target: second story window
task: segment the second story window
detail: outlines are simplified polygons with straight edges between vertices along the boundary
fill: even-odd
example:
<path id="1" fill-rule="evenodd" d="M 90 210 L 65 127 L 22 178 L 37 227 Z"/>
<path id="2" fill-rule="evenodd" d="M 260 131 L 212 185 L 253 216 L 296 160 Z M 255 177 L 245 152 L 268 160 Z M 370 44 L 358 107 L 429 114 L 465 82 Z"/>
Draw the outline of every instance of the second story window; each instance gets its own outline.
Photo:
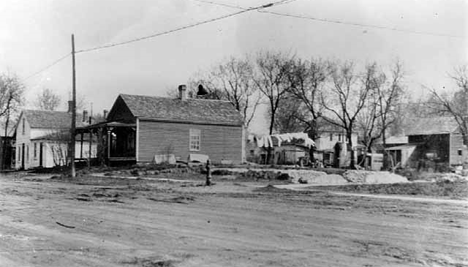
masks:
<path id="1" fill-rule="evenodd" d="M 24 136 L 25 132 L 25 118 L 22 118 L 22 133 Z"/>
<path id="2" fill-rule="evenodd" d="M 197 129 L 190 129 L 189 150 L 192 151 L 200 151 L 201 141 L 201 130 Z"/>

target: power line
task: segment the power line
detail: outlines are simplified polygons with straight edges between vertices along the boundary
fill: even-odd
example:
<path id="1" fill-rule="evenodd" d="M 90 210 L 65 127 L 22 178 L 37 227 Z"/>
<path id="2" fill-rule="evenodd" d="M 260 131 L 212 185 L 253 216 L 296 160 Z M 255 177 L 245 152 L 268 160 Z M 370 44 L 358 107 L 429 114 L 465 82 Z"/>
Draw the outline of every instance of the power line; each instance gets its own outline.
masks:
<path id="1" fill-rule="evenodd" d="M 24 80 L 27 80 L 38 74 L 43 72 L 48 69 L 57 64 L 71 55 L 71 53 L 67 53 L 67 54 L 54 61 L 54 62 L 41 69 L 26 77 Z"/>
<path id="2" fill-rule="evenodd" d="M 379 29 L 410 33 L 415 34 L 437 36 L 443 37 L 460 38 L 465 38 L 465 36 L 438 33 L 419 31 L 408 29 L 404 29 L 393 27 L 378 25 L 367 24 L 363 23 L 342 21 L 334 19 L 319 18 L 310 16 L 299 15 L 283 13 L 263 10 L 258 10 L 258 12 L 270 14 L 278 16 L 289 17 L 300 19 L 312 20 L 326 23 L 330 23 L 348 25 L 360 27 L 374 28 Z M 203 0 L 191 0 L 193 1 L 210 4 L 232 8 L 240 9 L 242 10 L 246 10 L 246 8 L 239 6 L 226 4 Z"/>
<path id="3" fill-rule="evenodd" d="M 235 16 L 248 12 L 256 10 L 259 10 L 277 5 L 283 4 L 292 1 L 290 0 L 283 0 L 281 1 L 275 2 L 255 7 L 244 8 L 240 11 L 215 18 L 184 26 L 170 30 L 165 31 L 142 37 L 137 38 L 121 42 L 105 45 L 99 46 L 92 48 L 80 50 L 76 51 L 76 54 L 81 53 L 89 52 L 97 50 L 109 48 L 119 46 L 152 38 L 160 36 L 187 29 L 213 22 Z"/>
<path id="4" fill-rule="evenodd" d="M 421 31 L 417 31 L 409 29 L 401 29 L 394 27 L 390 27 L 386 26 L 376 25 L 360 23 L 342 21 L 338 20 L 330 19 L 317 18 L 309 16 L 295 15 L 276 12 L 267 11 L 263 11 L 259 10 L 260 13 L 266 13 L 275 15 L 280 16 L 311 20 L 329 23 L 349 25 L 363 27 L 381 29 L 402 32 L 410 33 L 414 34 L 427 35 L 444 37 L 461 38 L 465 38 L 465 36 L 455 35 L 440 33 L 427 32 Z"/>

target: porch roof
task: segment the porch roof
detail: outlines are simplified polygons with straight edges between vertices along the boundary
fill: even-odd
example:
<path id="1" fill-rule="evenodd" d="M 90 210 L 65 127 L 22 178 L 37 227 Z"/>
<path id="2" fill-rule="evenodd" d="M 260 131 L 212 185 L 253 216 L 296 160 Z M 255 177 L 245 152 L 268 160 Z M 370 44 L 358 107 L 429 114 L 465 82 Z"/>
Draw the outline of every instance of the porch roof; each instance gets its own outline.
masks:
<path id="1" fill-rule="evenodd" d="M 77 131 L 85 131 L 93 129 L 105 128 L 114 127 L 128 127 L 126 128 L 132 127 L 136 127 L 136 124 L 134 123 L 113 122 L 112 122 L 103 122 L 99 123 L 86 126 L 76 128 Z"/>

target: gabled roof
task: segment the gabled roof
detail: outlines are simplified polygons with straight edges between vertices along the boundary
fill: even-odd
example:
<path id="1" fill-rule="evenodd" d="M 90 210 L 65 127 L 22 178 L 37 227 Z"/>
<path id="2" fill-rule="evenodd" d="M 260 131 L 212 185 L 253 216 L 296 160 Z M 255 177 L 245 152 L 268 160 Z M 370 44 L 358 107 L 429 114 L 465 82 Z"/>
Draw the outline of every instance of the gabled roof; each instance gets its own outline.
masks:
<path id="1" fill-rule="evenodd" d="M 71 127 L 71 114 L 67 112 L 59 111 L 30 110 L 23 110 L 22 116 L 25 116 L 31 128 L 50 129 L 66 129 Z M 76 124 L 78 126 L 82 125 L 81 121 L 77 119 Z"/>
<path id="2" fill-rule="evenodd" d="M 409 136 L 410 135 L 424 135 L 445 134 L 458 132 L 459 126 L 455 120 L 451 117 L 431 117 L 427 118 L 420 118 L 416 120 L 406 129 L 405 134 Z"/>
<path id="3" fill-rule="evenodd" d="M 241 115 L 230 102 L 217 100 L 193 99 L 189 98 L 183 101 L 177 98 L 171 98 L 147 96 L 136 95 L 120 94 L 119 96 L 126 105 L 134 117 L 150 119 L 170 121 L 214 124 L 241 125 L 244 123 Z"/>

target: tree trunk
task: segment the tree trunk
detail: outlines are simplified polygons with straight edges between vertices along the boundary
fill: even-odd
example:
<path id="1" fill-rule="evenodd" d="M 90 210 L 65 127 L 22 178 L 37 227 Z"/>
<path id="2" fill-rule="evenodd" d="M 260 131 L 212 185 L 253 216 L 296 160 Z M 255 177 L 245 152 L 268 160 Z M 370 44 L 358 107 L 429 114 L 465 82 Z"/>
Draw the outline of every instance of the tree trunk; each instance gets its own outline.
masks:
<path id="1" fill-rule="evenodd" d="M 347 131 L 346 135 L 348 139 L 348 144 L 347 151 L 349 147 L 350 159 L 350 163 L 349 167 L 352 169 L 355 169 L 355 157 L 353 149 L 352 134 L 352 132 L 348 131 Z"/>
<path id="2" fill-rule="evenodd" d="M 269 131 L 269 135 L 272 135 L 274 127 L 275 117 L 275 112 L 273 108 L 271 111 L 270 126 Z M 267 164 L 271 164 L 271 157 L 273 148 L 272 147 L 268 147 L 267 151 L 267 155 L 266 162 Z"/>
<path id="3" fill-rule="evenodd" d="M 383 129 L 382 133 L 382 137 L 383 155 L 383 167 L 382 165 L 383 170 L 385 170 L 389 169 L 388 158 L 388 154 L 386 150 L 385 151 L 386 145 L 386 136 L 385 129 Z"/>

